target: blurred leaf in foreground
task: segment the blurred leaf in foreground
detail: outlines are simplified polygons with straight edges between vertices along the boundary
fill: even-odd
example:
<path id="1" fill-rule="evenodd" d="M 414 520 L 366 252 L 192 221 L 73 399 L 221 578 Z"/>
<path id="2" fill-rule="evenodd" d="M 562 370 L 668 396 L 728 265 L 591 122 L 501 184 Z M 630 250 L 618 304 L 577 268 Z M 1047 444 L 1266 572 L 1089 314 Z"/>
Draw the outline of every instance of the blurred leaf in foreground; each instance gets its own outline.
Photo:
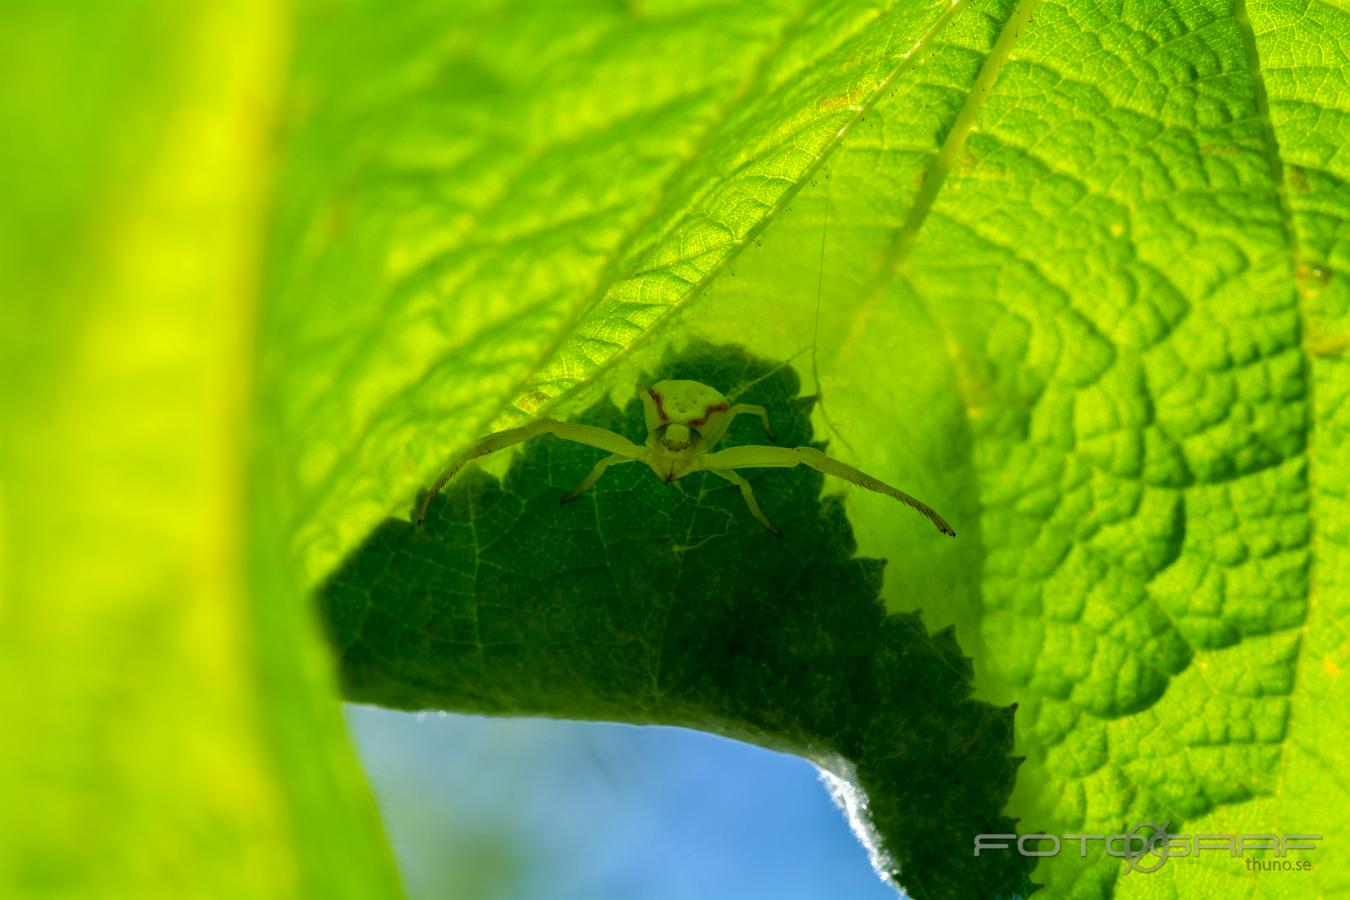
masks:
<path id="1" fill-rule="evenodd" d="M 273 496 L 251 490 L 245 445 L 258 266 L 269 179 L 269 105 L 282 86 L 286 7 L 266 2 L 170 5 L 165 3 L 6 4 L 0 46 L 6 72 L 0 91 L 0 410 L 0 849 L 0 896 L 124 900 L 354 897 L 376 900 L 398 893 L 392 863 L 342 729 L 320 643 L 295 582 L 283 568 L 256 564 L 282 547 L 253 525 L 275 519 Z"/>

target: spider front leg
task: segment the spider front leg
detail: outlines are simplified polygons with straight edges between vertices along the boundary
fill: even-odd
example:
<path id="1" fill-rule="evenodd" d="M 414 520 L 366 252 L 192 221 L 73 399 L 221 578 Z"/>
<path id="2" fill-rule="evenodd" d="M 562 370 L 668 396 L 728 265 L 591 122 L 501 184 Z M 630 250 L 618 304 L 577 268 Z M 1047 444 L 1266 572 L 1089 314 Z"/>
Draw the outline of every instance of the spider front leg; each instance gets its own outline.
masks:
<path id="1" fill-rule="evenodd" d="M 731 448 L 709 454 L 700 460 L 699 468 L 712 471 L 764 467 L 794 467 L 800 464 L 806 464 L 826 474 L 839 477 L 865 488 L 897 499 L 924 515 L 944 534 L 955 537 L 955 531 L 936 511 L 917 499 L 853 467 L 832 458 L 811 447 L 786 448 L 751 445 Z"/>
<path id="2" fill-rule="evenodd" d="M 560 438 L 605 450 L 615 455 L 635 460 L 644 458 L 645 450 L 617 433 L 598 427 L 543 418 L 520 427 L 501 431 L 483 438 L 450 465 L 435 482 L 423 501 L 418 518 L 418 525 L 424 524 L 431 502 L 448 481 L 468 462 L 544 434 L 550 433 Z M 600 475 L 593 472 L 597 479 Z"/>

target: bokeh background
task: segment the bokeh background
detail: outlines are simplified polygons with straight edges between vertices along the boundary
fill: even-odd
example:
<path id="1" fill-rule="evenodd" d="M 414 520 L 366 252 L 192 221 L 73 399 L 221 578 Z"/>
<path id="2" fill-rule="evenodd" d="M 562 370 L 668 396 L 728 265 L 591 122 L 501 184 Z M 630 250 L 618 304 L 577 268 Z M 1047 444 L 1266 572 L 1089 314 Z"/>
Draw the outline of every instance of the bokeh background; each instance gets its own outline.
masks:
<path id="1" fill-rule="evenodd" d="M 687 729 L 544 720 L 406 713 L 353 705 L 346 708 L 358 750 L 369 775 L 411 900 L 502 900 L 524 898 L 559 900 L 719 900 L 733 898 L 892 900 L 897 894 L 872 873 L 865 852 L 821 783 L 814 766 L 802 759 Z"/>

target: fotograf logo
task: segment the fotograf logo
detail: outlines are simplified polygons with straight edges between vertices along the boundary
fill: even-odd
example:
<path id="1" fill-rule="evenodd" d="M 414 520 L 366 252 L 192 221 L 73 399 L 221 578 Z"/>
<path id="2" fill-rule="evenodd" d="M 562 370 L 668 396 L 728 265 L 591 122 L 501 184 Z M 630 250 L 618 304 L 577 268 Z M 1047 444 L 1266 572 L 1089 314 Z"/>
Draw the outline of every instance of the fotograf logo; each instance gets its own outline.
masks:
<path id="1" fill-rule="evenodd" d="M 1129 872 L 1155 873 L 1171 858 L 1198 857 L 1202 854 L 1220 854 L 1235 858 L 1264 852 L 1282 860 L 1292 851 L 1313 851 L 1323 834 L 1169 834 L 1168 824 L 1145 821 L 1136 824 L 1127 831 L 1113 834 L 1066 834 L 1034 833 L 1022 835 L 1010 834 L 980 834 L 975 836 L 973 851 L 975 857 L 991 851 L 1012 851 L 1026 857 L 1057 857 L 1063 852 L 1065 844 L 1077 843 L 1080 858 L 1087 858 L 1090 845 L 1100 844 L 1106 854 L 1124 860 Z M 1311 860 L 1301 859 L 1279 867 L 1284 871 L 1310 871 L 1312 866 Z M 1272 867 L 1257 860 L 1247 860 L 1248 869 Z"/>

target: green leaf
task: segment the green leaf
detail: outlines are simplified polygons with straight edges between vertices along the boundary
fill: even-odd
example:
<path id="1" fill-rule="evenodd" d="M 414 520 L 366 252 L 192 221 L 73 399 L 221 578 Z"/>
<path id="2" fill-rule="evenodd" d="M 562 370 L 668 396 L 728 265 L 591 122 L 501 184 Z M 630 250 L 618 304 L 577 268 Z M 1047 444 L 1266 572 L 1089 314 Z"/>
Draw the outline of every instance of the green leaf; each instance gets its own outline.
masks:
<path id="1" fill-rule="evenodd" d="M 306 19 L 297 50 L 288 152 L 280 180 L 264 334 L 269 351 L 262 369 L 278 438 L 296 450 L 286 475 L 301 565 L 315 584 L 387 514 L 427 483 L 450 453 L 489 429 L 535 413 L 561 392 L 582 385 L 695 297 L 779 212 L 870 105 L 910 70 L 920 48 L 945 26 L 955 9 L 947 0 L 897 0 L 878 10 L 852 4 L 663 2 L 622 5 L 596 0 L 565 4 L 412 4 L 393 17 L 385 4 L 355 4 Z"/>
<path id="2" fill-rule="evenodd" d="M 903 610 L 918 598 L 929 622 L 956 625 L 961 646 L 974 657 L 980 695 L 997 702 L 1019 701 L 1019 750 L 1029 756 L 1010 810 L 1030 832 L 1104 833 L 1155 820 L 1180 833 L 1324 834 L 1309 874 L 1253 873 L 1239 859 L 1173 860 L 1155 875 L 1130 874 L 1105 854 L 1064 853 L 1037 871 L 1052 896 L 1304 896 L 1338 891 L 1350 874 L 1332 848 L 1348 841 L 1346 760 L 1350 515 L 1344 477 L 1350 422 L 1350 289 L 1350 158 L 1350 17 L 1333 3 L 1145 4 L 1111 13 L 1078 5 L 1019 4 L 1022 20 L 994 16 L 982 31 L 958 14 L 918 84 L 902 83 L 828 162 L 829 180 L 795 200 L 796 215 L 737 261 L 737 276 L 688 317 L 686 333 L 724 335 L 775 297 L 775 315 L 758 318 L 751 347 L 766 354 L 812 347 L 832 446 L 885 480 L 906 481 L 950 518 L 961 537 L 949 546 L 921 549 L 893 512 L 862 491 L 848 496 L 862 554 L 890 558 L 883 596 Z M 824 232 L 825 260 L 818 340 L 814 281 Z M 935 135 L 927 153 L 894 136 Z M 990 54 L 969 54 L 976 33 Z"/>
<path id="3" fill-rule="evenodd" d="M 617 467 L 570 506 L 559 503 L 604 453 L 547 437 L 516 456 L 502 483 L 475 469 L 436 500 L 425 528 L 401 518 L 386 520 L 327 583 L 320 599 L 340 654 L 344 690 L 350 699 L 393 707 L 680 725 L 710 731 L 808 757 L 833 774 L 828 779 L 866 835 L 880 870 L 891 874 L 916 898 L 1009 896 L 1029 890 L 1028 862 L 1016 856 L 971 856 L 971 834 L 1012 832 L 1012 822 L 999 816 L 1014 781 L 1011 711 L 969 699 L 971 669 L 949 629 L 930 638 L 916 614 L 886 614 L 878 599 L 882 562 L 852 557 L 853 538 L 837 496 L 819 499 L 824 476 L 808 468 L 746 472 L 762 507 L 786 537 L 775 537 L 750 515 L 737 487 L 705 472 L 666 485 L 643 465 Z M 700 346 L 664 362 L 662 374 L 717 383 L 735 401 L 764 405 L 785 446 L 810 444 L 809 400 L 797 399 L 798 378 L 791 368 L 748 358 L 732 349 Z M 637 438 L 645 429 L 640 402 L 631 396 L 623 412 L 603 399 L 579 419 Z M 734 424 L 729 444 L 764 442 L 760 424 L 746 416 Z"/>
<path id="4" fill-rule="evenodd" d="M 0 539 L 0 799 L 0 895 L 15 898 L 390 898 L 399 892 L 391 860 L 344 734 L 323 651 L 291 571 L 266 562 L 286 555 L 252 524 L 276 518 L 266 493 L 253 493 L 244 459 L 253 314 L 268 170 L 258 119 L 281 88 L 283 9 L 266 2 L 221 5 L 118 3 L 6 4 L 0 44 L 7 75 L 0 83 L 0 195 Z"/>
<path id="5" fill-rule="evenodd" d="M 277 532 L 295 537 L 306 583 L 314 585 L 476 435 L 533 414 L 574 415 L 641 367 L 654 368 L 666 343 L 702 336 L 784 360 L 808 348 L 820 432 L 837 454 L 941 508 L 962 536 L 934 547 L 919 522 L 884 498 L 850 491 L 845 504 L 864 556 L 889 559 L 882 594 L 891 609 L 921 608 L 933 626 L 955 625 L 986 700 L 1022 703 L 1017 737 L 1028 758 L 1011 808 L 1031 830 L 1095 833 L 1158 820 L 1176 831 L 1324 833 L 1326 848 L 1349 843 L 1346 777 L 1350 501 L 1342 475 L 1350 461 L 1350 194 L 1350 18 L 1342 0 L 1161 0 L 1100 4 L 1018 1 L 839 3 L 419 6 L 399 13 L 354 3 L 303 17 L 271 247 L 260 378 L 270 406 L 259 443 L 278 450 Z M 1062 855 L 1042 870 L 1054 896 L 1332 893 L 1350 880 L 1343 858 L 1329 851 L 1301 876 L 1251 873 L 1237 861 L 1174 860 L 1157 874 L 1124 876 L 1115 859 Z"/>

